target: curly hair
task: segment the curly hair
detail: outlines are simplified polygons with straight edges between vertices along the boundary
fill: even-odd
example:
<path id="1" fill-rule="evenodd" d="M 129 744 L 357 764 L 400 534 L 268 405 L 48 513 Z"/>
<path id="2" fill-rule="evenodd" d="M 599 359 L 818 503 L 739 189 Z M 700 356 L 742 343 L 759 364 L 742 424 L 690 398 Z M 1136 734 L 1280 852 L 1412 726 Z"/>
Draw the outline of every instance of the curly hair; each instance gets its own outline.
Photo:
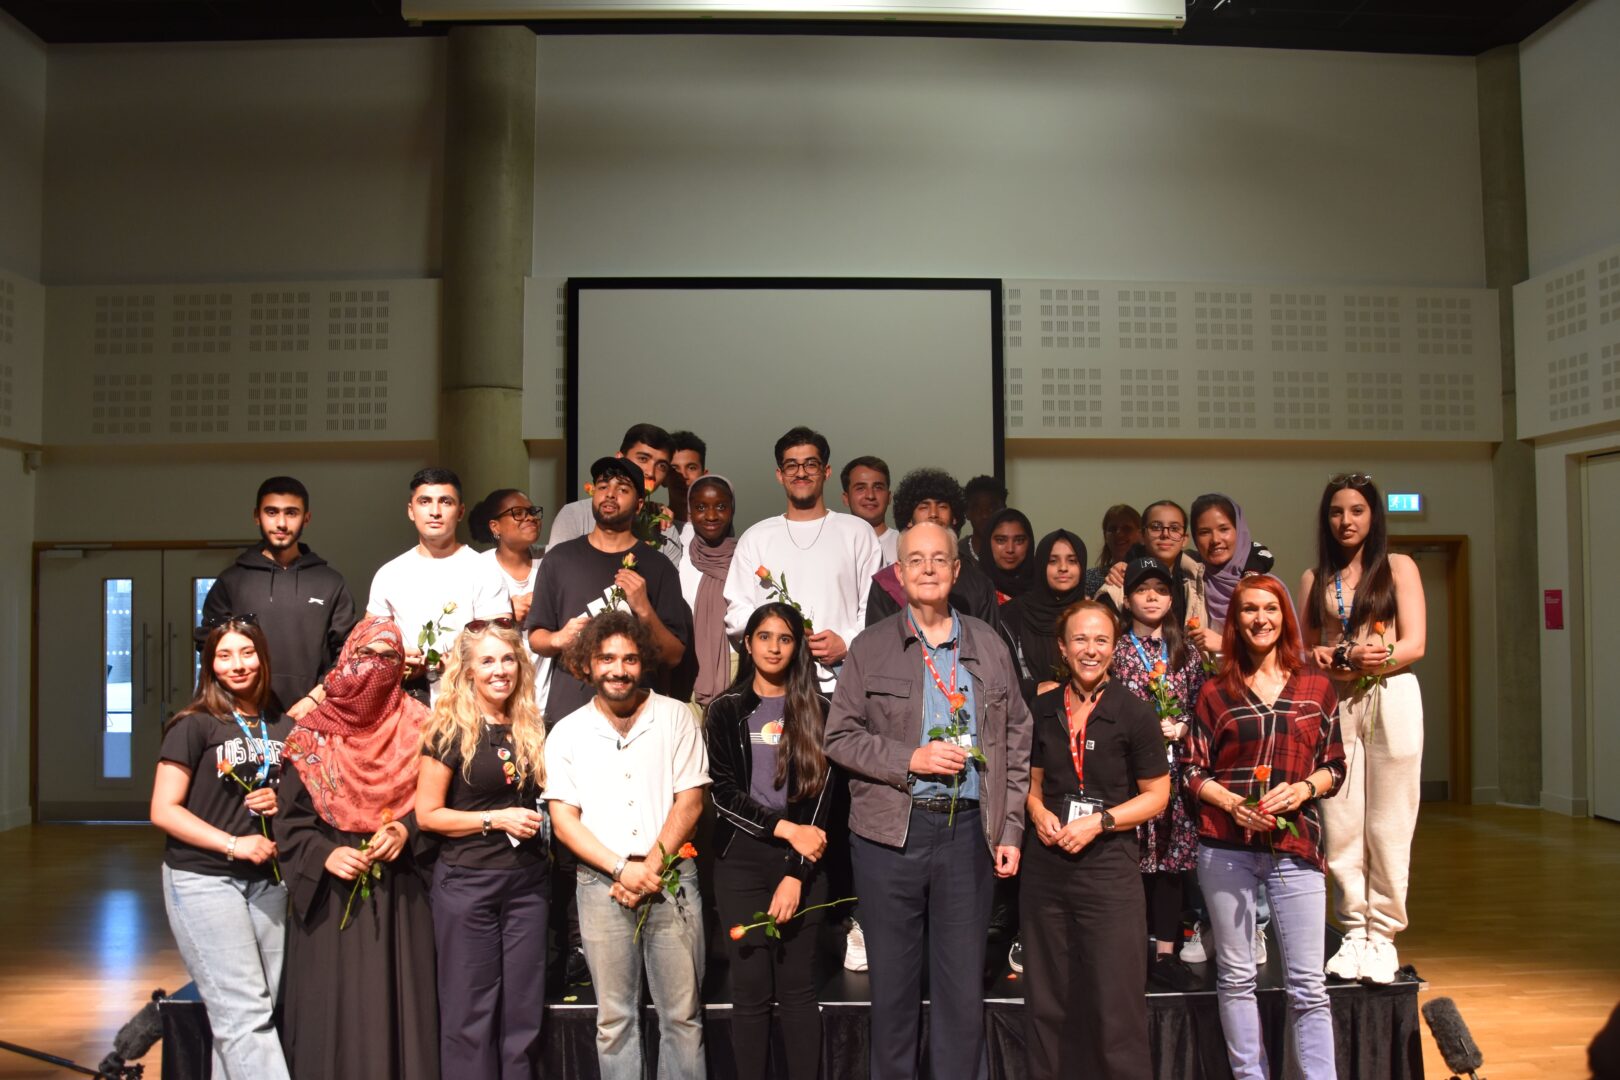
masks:
<path id="1" fill-rule="evenodd" d="M 951 507 L 955 527 L 958 532 L 966 520 L 966 496 L 960 484 L 947 472 L 941 469 L 925 467 L 912 470 L 905 475 L 893 492 L 896 525 L 903 530 L 911 525 L 917 505 L 926 500 L 946 502 Z"/>
<path id="2" fill-rule="evenodd" d="M 564 652 L 563 659 L 568 670 L 583 682 L 591 682 L 591 661 L 603 643 L 614 636 L 622 636 L 630 639 L 636 646 L 645 673 L 658 667 L 658 657 L 651 633 L 643 623 L 631 613 L 625 610 L 611 609 L 599 613 L 590 620 Z"/>

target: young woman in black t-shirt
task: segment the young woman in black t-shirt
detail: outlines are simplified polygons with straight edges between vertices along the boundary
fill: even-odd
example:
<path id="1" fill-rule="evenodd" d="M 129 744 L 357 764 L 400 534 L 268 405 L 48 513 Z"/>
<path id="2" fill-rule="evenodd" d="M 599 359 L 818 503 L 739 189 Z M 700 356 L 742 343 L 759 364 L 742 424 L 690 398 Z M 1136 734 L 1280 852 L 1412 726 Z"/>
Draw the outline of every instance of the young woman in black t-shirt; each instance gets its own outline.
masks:
<path id="1" fill-rule="evenodd" d="M 207 633 L 195 698 L 166 725 L 155 777 L 149 817 L 167 836 L 163 870 L 164 899 L 173 935 L 206 1007 L 213 1036 L 213 1064 L 216 1076 L 257 1080 L 289 1076 L 280 1041 L 272 1022 L 284 956 L 287 895 L 275 864 L 276 849 L 266 820 L 276 813 L 282 742 L 292 724 L 274 711 L 269 692 L 271 671 L 264 636 L 250 617 L 228 619 Z"/>
<path id="2" fill-rule="evenodd" d="M 715 809 L 716 885 L 722 925 L 729 927 L 733 1010 L 731 1029 L 738 1076 L 746 1080 L 768 1077 L 772 990 L 784 1031 L 786 1058 L 780 1069 L 792 1080 L 814 1080 L 820 1071 L 821 1027 L 814 972 L 816 938 L 825 910 L 799 914 L 828 900 L 827 876 L 818 863 L 826 849 L 832 778 L 822 745 L 829 700 L 819 693 L 802 616 L 788 604 L 770 603 L 757 608 L 746 625 L 739 671 L 729 689 L 710 704 L 705 723 Z M 779 923 L 780 940 L 769 937 L 764 927 L 744 930 L 766 911 Z"/>
<path id="3" fill-rule="evenodd" d="M 445 1078 L 530 1078 L 539 1071 L 550 882 L 546 821 L 538 806 L 544 779 L 544 726 L 535 698 L 534 670 L 512 618 L 467 622 L 450 651 L 434 713 L 424 729 L 416 802 L 418 824 L 443 838 L 432 880 L 431 905 L 437 954 L 441 1075 Z"/>

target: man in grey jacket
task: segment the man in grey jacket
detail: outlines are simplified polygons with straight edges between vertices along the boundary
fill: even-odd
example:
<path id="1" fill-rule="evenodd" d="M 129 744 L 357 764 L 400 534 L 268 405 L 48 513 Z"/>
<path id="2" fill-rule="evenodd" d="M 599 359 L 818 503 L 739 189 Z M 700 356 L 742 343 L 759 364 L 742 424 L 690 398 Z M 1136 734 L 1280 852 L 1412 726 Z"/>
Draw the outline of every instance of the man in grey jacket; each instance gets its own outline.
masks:
<path id="1" fill-rule="evenodd" d="M 928 950 L 931 1073 L 936 1076 L 986 1076 L 982 978 L 994 877 L 1014 876 L 1018 868 L 1029 778 L 1032 723 L 1006 643 L 988 624 L 953 610 L 948 597 L 960 567 L 955 535 L 938 525 L 920 522 L 901 535 L 898 566 L 908 606 L 865 630 L 851 643 L 826 724 L 826 755 L 850 773 L 851 856 L 870 966 L 872 995 L 871 1076 L 876 1080 L 916 1076 L 924 941 Z"/>

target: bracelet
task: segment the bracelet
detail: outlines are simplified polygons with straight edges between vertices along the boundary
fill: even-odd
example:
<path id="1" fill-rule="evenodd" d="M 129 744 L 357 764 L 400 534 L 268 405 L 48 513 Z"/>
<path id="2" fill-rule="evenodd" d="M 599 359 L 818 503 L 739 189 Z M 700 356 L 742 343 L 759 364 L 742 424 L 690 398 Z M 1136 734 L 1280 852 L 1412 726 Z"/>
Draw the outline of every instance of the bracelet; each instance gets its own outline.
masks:
<path id="1" fill-rule="evenodd" d="M 238 837 L 232 834 L 228 839 L 225 849 L 225 854 L 227 861 L 235 861 L 235 851 Z"/>
<path id="2" fill-rule="evenodd" d="M 487 836 L 492 828 L 492 812 L 486 810 L 482 816 L 482 835 Z"/>
<path id="3" fill-rule="evenodd" d="M 1308 777 L 1301 781 L 1310 789 L 1310 797 L 1313 801 L 1319 797 L 1319 791 L 1312 781 Z"/>
<path id="4" fill-rule="evenodd" d="M 628 859 L 621 857 L 616 863 L 611 873 L 611 877 L 614 882 L 620 881 L 623 872 L 627 865 Z"/>

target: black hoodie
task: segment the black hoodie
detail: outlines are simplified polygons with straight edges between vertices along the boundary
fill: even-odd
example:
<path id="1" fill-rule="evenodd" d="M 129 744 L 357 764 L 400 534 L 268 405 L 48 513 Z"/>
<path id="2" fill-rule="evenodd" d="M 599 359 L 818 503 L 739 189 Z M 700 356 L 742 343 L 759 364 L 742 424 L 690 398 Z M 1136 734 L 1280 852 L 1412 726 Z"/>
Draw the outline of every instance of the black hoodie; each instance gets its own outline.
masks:
<path id="1" fill-rule="evenodd" d="M 208 593 L 203 610 L 203 625 L 195 631 L 199 648 L 206 637 L 208 622 L 226 615 L 254 615 L 270 650 L 273 695 L 283 711 L 308 692 L 334 663 L 347 636 L 357 621 L 355 606 L 341 574 L 301 543 L 300 557 L 286 569 L 265 555 L 258 544 L 243 551 L 232 565 L 223 570 Z"/>

